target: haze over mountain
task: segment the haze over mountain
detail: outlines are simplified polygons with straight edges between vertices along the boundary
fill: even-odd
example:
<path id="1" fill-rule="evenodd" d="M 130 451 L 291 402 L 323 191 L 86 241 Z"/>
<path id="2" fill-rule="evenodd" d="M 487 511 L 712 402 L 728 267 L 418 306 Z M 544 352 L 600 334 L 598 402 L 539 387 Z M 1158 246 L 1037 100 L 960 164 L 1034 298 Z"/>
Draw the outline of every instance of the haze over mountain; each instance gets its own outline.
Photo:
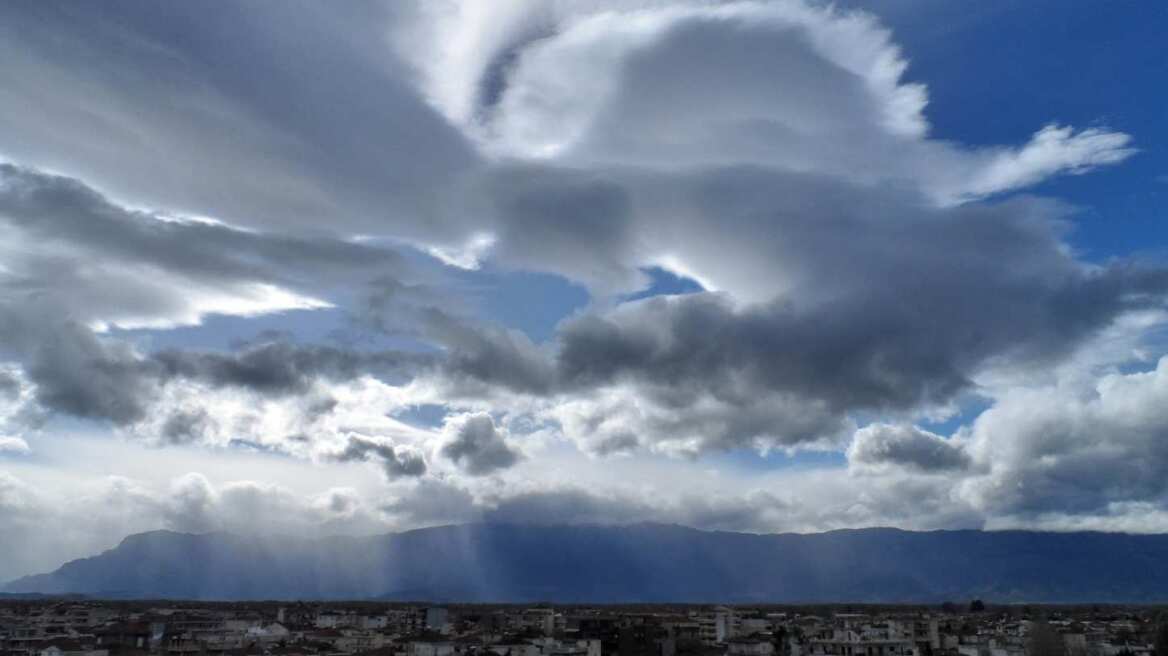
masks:
<path id="1" fill-rule="evenodd" d="M 73 561 L 50 573 L 18 579 L 3 588 L 8 592 L 74 593 L 121 598 L 262 599 L 371 599 L 501 602 L 929 602 L 983 598 L 1004 602 L 1162 602 L 1168 589 L 1168 536 L 1086 532 L 1079 533 L 951 531 L 914 532 L 882 528 L 843 530 L 812 534 L 753 534 L 702 531 L 674 525 L 644 524 L 625 526 L 553 526 L 469 524 L 374 536 L 319 539 L 265 539 L 225 533 L 193 534 L 158 531 L 129 536 L 115 548 L 93 557 Z"/>

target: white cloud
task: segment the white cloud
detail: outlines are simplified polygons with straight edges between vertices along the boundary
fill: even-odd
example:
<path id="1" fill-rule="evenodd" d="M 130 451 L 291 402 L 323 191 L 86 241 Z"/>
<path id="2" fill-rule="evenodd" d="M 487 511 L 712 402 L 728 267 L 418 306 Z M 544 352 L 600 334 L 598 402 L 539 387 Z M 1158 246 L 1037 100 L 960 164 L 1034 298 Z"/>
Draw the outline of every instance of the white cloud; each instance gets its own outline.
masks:
<path id="1" fill-rule="evenodd" d="M 11 436 L 6 436 L 0 435 L 0 455 L 5 453 L 22 455 L 30 454 L 31 450 L 27 442 L 23 438 Z"/>
<path id="2" fill-rule="evenodd" d="M 922 528 L 992 525 L 1163 527 L 1167 367 L 1127 374 L 1136 340 L 1110 332 L 1142 335 L 1163 327 L 1164 272 L 1152 267 L 1084 262 L 1063 237 L 1074 215 L 1054 200 L 985 198 L 1121 162 L 1136 151 L 1132 137 L 1106 128 L 1040 127 L 1028 143 L 971 147 L 930 137 L 925 84 L 906 77 L 909 57 L 875 16 L 796 1 L 431 0 L 333 9 L 276 3 L 233 5 L 223 17 L 180 5 L 80 8 L 51 25 L 17 4 L 0 8 L 0 152 L 13 160 L 0 177 L 0 326 L 8 364 L 0 366 L 0 435 L 0 451 L 23 452 L 48 411 L 112 423 L 119 435 L 190 454 L 194 445 L 223 459 L 257 453 L 376 478 L 385 495 L 337 484 L 311 491 L 257 474 L 218 479 L 183 472 L 67 483 L 0 474 L 0 530 L 31 534 L 8 568 L 22 571 L 110 544 L 131 530 L 360 531 L 466 519 L 661 520 L 749 530 L 807 530 L 877 524 Z M 443 313 L 441 291 L 399 285 L 400 256 L 377 245 L 403 242 L 463 270 L 497 267 L 557 273 L 590 289 L 594 303 L 563 321 L 550 343 Z M 265 344 L 228 353 L 191 350 L 151 353 L 111 329 L 196 325 L 211 313 L 243 317 L 325 307 L 356 314 L 415 350 L 407 353 Z M 851 437 L 847 466 L 760 473 L 717 460 L 728 451 L 841 450 Z M 964 394 L 983 394 L 993 407 L 969 426 L 946 438 L 910 423 Z M 661 266 L 701 282 L 707 293 L 621 304 L 615 298 L 646 285 L 645 266 Z M 442 429 L 415 428 L 401 417 L 424 401 L 445 406 Z M 355 288 L 389 278 L 381 297 L 353 300 Z M 398 317 L 395 297 L 429 297 Z M 197 37 L 186 41 L 166 38 L 176 26 Z M 135 467 L 96 453 L 101 465 Z M 1153 360 L 1164 347 L 1140 343 Z M 55 530 L 60 544 L 40 554 Z"/>
<path id="3" fill-rule="evenodd" d="M 417 63 L 423 88 L 435 106 L 489 152 L 500 156 L 589 167 L 646 166 L 664 170 L 695 167 L 758 165 L 799 172 L 822 173 L 867 184 L 893 183 L 919 188 L 940 203 L 959 202 L 1029 186 L 1057 174 L 1076 174 L 1124 160 L 1134 152 L 1129 135 L 1100 128 L 1081 130 L 1051 124 L 1038 130 L 1025 146 L 972 149 L 928 138 L 926 86 L 903 79 L 909 61 L 874 15 L 785 1 L 633 3 L 495 3 L 467 0 L 430 4 L 396 31 L 401 49 Z"/>
<path id="4" fill-rule="evenodd" d="M 962 186 L 947 192 L 953 197 L 975 198 L 1013 189 L 1030 186 L 1058 174 L 1083 174 L 1099 167 L 1123 161 L 1136 152 L 1129 135 L 1098 128 L 1093 128 L 1076 131 L 1071 127 L 1052 124 L 1041 128 L 1021 149 L 1005 150 L 982 157 L 985 161 Z"/>
<path id="5" fill-rule="evenodd" d="M 481 476 L 512 467 L 523 459 L 523 453 L 508 440 L 505 430 L 496 426 L 492 417 L 485 413 L 468 413 L 468 414 L 448 416 L 442 429 L 446 436 L 440 450 L 441 454 L 472 476 Z"/>
<path id="6" fill-rule="evenodd" d="M 1077 515 L 1112 517 L 1115 508 L 1130 508 L 1132 503 L 1163 503 L 1168 497 L 1163 473 L 1168 469 L 1168 357 L 1164 357 L 1152 371 L 1104 374 L 1096 380 L 1074 381 L 1034 388 L 1015 388 L 1000 396 L 994 406 L 978 417 L 967 432 L 968 451 L 989 473 L 963 481 L 960 492 L 970 503 L 988 514 L 1038 516 L 1055 512 Z"/>

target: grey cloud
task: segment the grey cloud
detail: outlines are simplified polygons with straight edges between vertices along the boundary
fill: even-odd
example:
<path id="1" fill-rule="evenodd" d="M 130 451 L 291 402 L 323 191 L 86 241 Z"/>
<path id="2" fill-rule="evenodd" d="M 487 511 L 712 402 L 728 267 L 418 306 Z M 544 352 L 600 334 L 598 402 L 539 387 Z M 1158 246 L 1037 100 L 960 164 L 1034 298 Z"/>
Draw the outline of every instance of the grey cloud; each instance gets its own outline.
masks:
<path id="1" fill-rule="evenodd" d="M 884 465 L 901 466 L 927 473 L 965 470 L 971 466 L 971 458 L 961 445 L 914 426 L 904 425 L 872 424 L 857 431 L 854 441 L 848 451 L 848 463 L 859 466 L 880 466 Z"/>
<path id="2" fill-rule="evenodd" d="M 725 292 L 643 300 L 570 318 L 561 323 L 553 347 L 554 375 L 533 366 L 521 369 L 539 375 L 496 377 L 492 366 L 462 367 L 460 373 L 525 394 L 585 397 L 594 390 L 623 385 L 662 410 L 673 410 L 678 425 L 709 419 L 707 447 L 746 445 L 759 436 L 786 432 L 776 443 L 793 444 L 837 433 L 845 416 L 856 411 L 901 412 L 949 401 L 988 368 L 1007 362 L 1014 367 L 1043 367 L 1059 360 L 1128 312 L 1164 307 L 1168 280 L 1166 269 L 1117 261 L 1095 267 L 1076 260 L 1064 243 L 1069 209 L 1051 201 L 1021 197 L 998 203 L 940 208 L 910 190 L 859 186 L 826 177 L 727 167 L 669 178 L 634 176 L 631 180 L 646 209 L 646 239 L 654 217 L 671 228 L 658 237 L 660 247 L 703 270 L 724 273 L 731 288 L 767 287 L 781 290 L 773 300 L 746 303 Z M 755 403 L 769 395 L 796 412 L 787 423 Z M 667 430 L 643 437 L 650 442 L 669 434 Z"/>
<path id="3" fill-rule="evenodd" d="M 695 458 L 706 451 L 745 448 L 764 450 L 776 447 L 798 447 L 835 448 L 854 427 L 846 417 L 819 402 L 789 395 L 760 392 L 753 396 L 731 390 L 715 394 L 694 385 L 693 381 L 675 380 L 668 383 L 620 385 L 597 392 L 575 391 L 548 413 L 561 424 L 564 433 L 588 451 L 600 455 L 612 452 L 614 445 L 626 451 L 642 446 Z"/>
<path id="4" fill-rule="evenodd" d="M 205 408 L 198 408 L 191 410 L 179 410 L 170 414 L 162 424 L 160 438 L 169 443 L 179 444 L 198 441 L 216 421 Z"/>
<path id="5" fill-rule="evenodd" d="M 537 156 L 486 171 L 470 189 L 499 240 L 492 255 L 504 265 L 557 272 L 601 290 L 627 290 L 641 283 L 631 271 L 649 264 L 672 265 L 725 292 L 644 301 L 610 310 L 597 309 L 563 321 L 552 348 L 551 374 L 515 349 L 451 349 L 450 392 L 494 400 L 497 387 L 571 406 L 553 411 L 568 433 L 599 450 L 632 434 L 645 444 L 680 441 L 682 451 L 837 443 L 854 413 L 908 413 L 953 399 L 993 366 L 1037 367 L 1053 364 L 1127 312 L 1164 306 L 1168 271 L 1116 262 L 1097 267 L 1078 260 L 1064 242 L 1072 210 L 1055 202 L 1031 198 L 954 206 L 952 202 L 1023 186 L 1048 176 L 1121 160 L 1132 153 L 1126 134 L 1047 127 L 1023 148 L 969 149 L 926 139 L 925 89 L 901 80 L 904 60 L 887 33 L 872 16 L 835 13 L 797 4 L 730 3 L 716 7 L 682 2 L 637 15 L 637 30 L 629 30 L 621 14 L 553 9 L 547 19 L 561 28 L 548 38 L 525 41 L 530 16 L 514 17 L 476 45 L 515 61 L 507 70 L 478 71 L 500 89 L 497 102 L 481 113 L 464 117 L 442 92 L 448 89 L 431 62 L 418 58 L 437 107 L 504 153 Z M 475 28 L 447 15 L 435 27 L 452 39 Z M 621 404 L 621 393 L 640 403 Z M 1045 162 L 1037 170 L 1021 160 Z"/>
<path id="6" fill-rule="evenodd" d="M 127 341 L 95 333 L 92 325 L 121 322 L 186 322 L 199 319 L 201 296 L 239 296 L 246 307 L 256 283 L 312 294 L 355 281 L 385 281 L 411 275 L 401 255 L 391 250 L 329 238 L 267 234 L 215 224 L 181 221 L 155 213 L 118 206 L 78 180 L 0 163 L 0 233 L 4 233 L 5 277 L 0 282 L 0 354 L 19 362 L 35 391 L 36 401 L 44 410 L 124 425 L 139 421 L 159 399 L 159 389 L 174 380 L 189 380 L 216 388 L 235 387 L 270 396 L 304 394 L 316 380 L 350 380 L 365 373 L 400 382 L 431 362 L 433 357 L 414 352 L 363 351 L 320 345 L 293 345 L 282 339 L 260 339 L 231 353 L 170 350 L 142 354 Z M 182 408 L 170 414 L 159 437 L 169 441 L 188 441 L 214 420 L 200 409 Z M 25 413 L 24 420 L 33 421 L 35 413 Z"/>
<path id="7" fill-rule="evenodd" d="M 180 380 L 196 382 L 214 389 L 234 388 L 269 397 L 305 395 L 305 412 L 312 417 L 329 413 L 336 403 L 306 396 L 316 381 L 344 382 L 362 375 L 378 375 L 389 379 L 411 375 L 429 365 L 431 358 L 417 353 L 385 351 L 363 353 L 325 346 L 277 342 L 257 343 L 237 352 L 186 351 L 168 350 L 142 355 L 125 342 L 96 335 L 88 328 L 54 318 L 34 323 L 11 312 L 0 312 L 0 334 L 6 337 L 7 344 L 27 347 L 20 352 L 26 374 L 35 387 L 35 401 L 45 410 L 83 418 L 109 421 L 116 425 L 129 425 L 142 419 L 153 405 L 160 402 L 161 387 Z M 163 437 L 171 441 L 188 441 L 214 420 L 201 410 L 184 409 L 170 415 L 163 427 Z"/>
<path id="8" fill-rule="evenodd" d="M 109 420 L 117 424 L 131 423 L 142 418 L 156 391 L 151 380 L 149 363 L 142 361 L 127 344 L 101 340 L 86 328 L 67 322 L 61 323 L 49 318 L 50 323 L 34 326 L 22 326 L 0 312 L 0 333 L 8 339 L 8 343 L 33 339 L 27 331 L 36 330 L 35 342 L 26 355 L 25 372 L 35 386 L 37 403 L 45 409 L 87 419 Z"/>
<path id="9" fill-rule="evenodd" d="M 22 388 L 19 380 L 13 375 L 7 372 L 0 371 L 0 397 L 10 400 L 15 400 L 19 395 Z"/>
<path id="10" fill-rule="evenodd" d="M 346 380 L 365 373 L 400 382 L 419 374 L 438 373 L 453 397 L 497 398 L 500 391 L 545 398 L 592 398 L 595 393 L 622 387 L 647 402 L 638 416 L 628 420 L 601 401 L 583 410 L 570 433 L 602 451 L 612 439 L 635 437 L 648 445 L 685 434 L 682 451 L 838 442 L 853 411 L 905 411 L 950 400 L 987 366 L 1005 360 L 1019 366 L 1053 363 L 1127 311 L 1162 306 L 1168 275 L 1161 269 L 1118 263 L 1091 268 L 1075 260 L 1064 247 L 1065 207 L 1026 197 L 998 204 L 937 208 L 915 194 L 895 189 L 874 190 L 826 178 L 754 169 L 716 169 L 688 175 L 684 196 L 673 193 L 674 178 L 638 175 L 628 179 L 651 218 L 660 214 L 698 238 L 660 242 L 687 260 L 725 262 L 721 246 L 736 247 L 733 276 L 775 277 L 786 290 L 776 301 L 742 303 L 720 292 L 644 300 L 567 319 L 550 347 L 537 346 L 520 333 L 467 321 L 438 308 L 415 306 L 411 321 L 416 335 L 443 348 L 441 353 L 372 352 L 265 341 L 231 354 L 171 351 L 139 356 L 46 308 L 38 321 L 27 316 L 31 307 L 11 305 L 0 319 L 9 346 L 24 353 L 45 407 L 83 416 L 129 423 L 140 417 L 157 381 L 180 378 L 274 395 L 303 393 L 316 380 Z M 76 208 L 132 242 L 145 231 L 157 238 L 146 251 L 175 250 L 210 231 L 224 269 L 281 283 L 291 260 L 269 253 L 262 237 L 218 226 L 190 228 L 120 211 L 73 182 L 10 168 L 8 194 L 17 224 L 51 207 Z M 275 251 L 287 248 L 311 271 L 339 267 L 351 257 L 358 268 L 397 265 L 390 252 L 339 242 L 276 241 Z M 44 234 L 95 249 L 83 231 L 59 226 Z M 178 270 L 194 277 L 212 274 L 178 259 Z M 93 313 L 88 307 L 98 296 L 69 306 L 71 312 Z M 715 215 L 722 227 L 704 238 Z M 131 251 L 112 251 L 108 254 L 127 260 Z"/>
<path id="11" fill-rule="evenodd" d="M 273 395 L 303 393 L 317 380 L 349 380 L 364 374 L 378 374 L 390 380 L 411 373 L 430 359 L 422 354 L 390 351 L 362 352 L 328 346 L 276 341 L 256 344 L 238 352 L 230 353 L 166 350 L 150 355 L 149 360 L 158 366 L 163 378 L 183 378 L 207 383 L 215 387 L 237 387 L 261 393 Z M 317 410 L 326 410 L 329 404 L 325 401 Z"/>
<path id="12" fill-rule="evenodd" d="M 573 280 L 585 281 L 601 296 L 645 285 L 645 275 L 639 271 L 637 262 L 643 257 L 630 192 L 626 185 L 606 175 L 542 166 L 509 166 L 499 168 L 484 177 L 482 193 L 489 199 L 491 212 L 500 224 L 492 257 L 510 267 L 557 272 Z"/>
<path id="13" fill-rule="evenodd" d="M 361 501 L 358 495 L 352 490 L 330 490 L 324 497 L 324 506 L 330 513 L 340 516 L 350 516 L 356 512 L 361 506 Z"/>
<path id="14" fill-rule="evenodd" d="M 417 477 L 426 473 L 427 467 L 424 457 L 419 451 L 410 446 L 389 444 L 358 436 L 349 436 L 345 449 L 333 457 L 339 461 L 364 461 L 373 458 L 379 461 L 387 477 L 391 479 L 402 477 Z"/>
<path id="15" fill-rule="evenodd" d="M 334 398 L 329 397 L 327 398 L 322 398 L 309 402 L 305 409 L 306 416 L 314 418 L 330 414 L 337 406 L 339 402 Z"/>
<path id="16" fill-rule="evenodd" d="M 617 11 L 606 34 L 630 36 L 625 50 L 600 59 L 587 39 L 563 39 L 584 17 L 573 15 L 499 42 L 470 79 L 474 126 L 438 116 L 409 85 L 413 76 L 384 43 L 400 17 L 393 3 L 348 5 L 343 12 L 302 2 L 234 5 L 212 13 L 198 6 L 117 1 L 100 6 L 12 2 L 0 8 L 0 87 L 19 102 L 0 101 L 4 156 L 75 177 L 0 164 L 0 350 L 21 365 L 45 409 L 126 425 L 140 421 L 174 380 L 303 401 L 308 417 L 326 416 L 335 407 L 308 392 L 316 383 L 372 374 L 397 383 L 416 375 L 439 377 L 451 402 L 508 411 L 508 396 L 559 421 L 565 433 L 599 453 L 661 444 L 691 455 L 712 449 L 839 445 L 856 414 L 908 414 L 949 401 L 993 367 L 1048 368 L 1129 312 L 1163 307 L 1168 277 L 1163 267 L 1081 261 L 1068 246 L 1069 208 L 1035 198 L 939 207 L 1122 159 L 1131 153 L 1126 134 L 1050 127 L 1023 148 L 972 149 L 924 139 L 923 88 L 900 82 L 902 60 L 886 31 L 868 17 L 835 24 L 832 13 L 802 6 L 724 3 L 645 12 L 645 36 L 624 34 Z M 1000 422 L 1011 406 L 1004 403 L 980 423 L 967 451 L 980 468 L 959 490 L 968 504 L 998 512 L 1095 511 L 1133 499 L 1163 499 L 1159 419 L 1141 416 L 1136 428 L 1074 403 L 1051 399 L 1044 425 Z M 563 323 L 551 345 L 426 304 L 433 289 L 404 280 L 402 256 L 374 245 L 387 237 L 449 248 L 480 232 L 497 240 L 483 256 L 506 268 L 561 273 L 602 296 L 643 286 L 642 266 L 664 265 L 722 291 L 611 306 L 608 298 Z M 266 339 L 228 353 L 171 350 L 147 354 L 91 329 L 95 324 L 189 324 L 225 305 L 244 315 L 278 290 L 297 298 L 266 299 L 280 308 L 372 282 L 387 293 L 368 302 L 384 317 L 399 298 L 420 302 L 380 326 L 439 347 L 427 353 L 371 352 Z M 642 502 L 561 490 L 497 497 L 476 510 L 494 516 L 661 517 Z M 441 454 L 475 476 L 513 466 L 521 456 L 485 414 L 455 427 Z M 912 469 L 959 471 L 962 459 L 921 436 L 865 438 L 855 460 L 897 461 Z M 847 521 L 906 516 L 913 496 L 938 489 L 906 477 L 842 503 Z M 761 496 L 756 503 L 677 507 L 666 516 L 713 526 L 750 526 L 791 508 Z M 351 442 L 352 457 L 379 459 L 391 476 L 419 476 L 425 461 L 396 447 Z M 201 408 L 166 408 L 163 438 L 182 441 L 205 429 Z M 553 153 L 519 162 L 515 126 L 548 130 Z M 457 490 L 401 512 L 427 518 L 476 502 Z M 128 208 L 111 200 L 226 220 L 251 231 Z M 217 497 L 190 489 L 190 525 L 201 525 L 199 510 Z M 449 42 L 436 37 L 419 45 L 416 64 Z M 535 114 L 520 101 L 531 96 L 557 99 Z M 568 96 L 528 94 L 548 80 Z M 456 125 L 486 143 L 484 158 Z M 1122 476 L 1103 478 L 1099 462 Z M 1062 405 L 1082 412 L 1063 419 Z"/>
<path id="17" fill-rule="evenodd" d="M 523 457 L 522 452 L 510 445 L 496 426 L 490 415 L 483 413 L 469 415 L 447 423 L 447 429 L 453 433 L 441 449 L 441 453 L 471 475 L 480 476 L 511 467 L 519 462 Z"/>
<path id="18" fill-rule="evenodd" d="M 118 0 L 99 9 L 58 3 L 6 6 L 0 16 L 0 52 L 6 64 L 0 83 L 24 101 L 0 103 L 0 120 L 9 127 L 4 139 L 4 154 L 20 161 L 49 164 L 95 183 L 119 197 L 150 205 L 187 209 L 254 228 L 293 224 L 306 229 L 343 228 L 342 232 L 365 232 L 391 219 L 402 237 L 462 236 L 438 219 L 442 185 L 479 160 L 466 139 L 433 112 L 409 85 L 410 73 L 384 41 L 398 11 L 391 3 L 357 2 L 340 11 L 306 2 L 225 6 L 212 13 L 200 7 L 160 6 L 134 0 Z"/>
<path id="19" fill-rule="evenodd" d="M 600 440 L 592 449 L 592 452 L 601 456 L 605 456 L 635 450 L 640 444 L 635 434 L 628 432 L 618 432 Z"/>
<path id="20" fill-rule="evenodd" d="M 13 127 L 2 145 L 6 155 L 71 171 L 116 197 L 259 228 L 251 232 L 122 209 L 82 183 L 8 165 L 0 170 L 0 210 L 16 276 L 5 297 L 54 305 L 47 322 L 197 321 L 197 296 L 240 295 L 257 282 L 306 296 L 396 273 L 403 263 L 391 251 L 318 235 L 330 230 L 450 246 L 481 230 L 498 239 L 491 256 L 503 266 L 560 273 L 604 293 L 643 285 L 639 268 L 668 258 L 726 292 L 647 301 L 569 319 L 550 348 L 494 327 L 469 329 L 442 311 L 420 311 L 419 336 L 445 350 L 424 357 L 270 345 L 228 355 L 172 352 L 137 358 L 110 341 L 74 334 L 81 377 L 35 345 L 23 349 L 48 405 L 81 416 L 134 422 L 152 393 L 149 384 L 173 376 L 272 394 L 302 393 L 315 377 L 342 378 L 373 370 L 403 378 L 423 367 L 443 377 L 454 395 L 495 400 L 504 392 L 556 400 L 578 397 L 593 402 L 574 427 L 602 450 L 615 439 L 653 444 L 685 432 L 683 450 L 837 442 L 853 412 L 905 412 L 951 399 L 993 362 L 1052 363 L 1125 312 L 1163 304 L 1166 272 L 1111 263 L 1093 270 L 1069 254 L 1064 239 L 1066 209 L 1035 199 L 941 208 L 934 202 L 947 181 L 917 177 L 923 169 L 970 176 L 1014 151 L 971 153 L 923 139 L 923 89 L 900 82 L 900 59 L 888 34 L 867 16 L 846 22 L 850 48 L 838 47 L 833 14 L 792 4 L 786 13 L 751 3 L 717 11 L 695 5 L 645 15 L 655 27 L 613 58 L 611 93 L 583 99 L 571 117 L 545 116 L 557 136 L 577 117 L 583 127 L 562 158 L 486 162 L 462 133 L 423 102 L 409 72 L 383 42 L 409 11 L 363 4 L 336 13 L 306 3 L 233 7 L 220 17 L 192 8 L 116 2 L 99 11 L 55 4 L 4 8 L 1 84 L 45 107 L 0 103 L 0 118 Z M 543 79 L 599 62 L 559 38 L 586 17 L 552 13 L 549 38 L 529 40 L 518 30 L 482 59 L 495 88 L 480 118 L 506 137 L 508 118 L 540 118 L 517 103 Z M 605 423 L 610 402 L 592 398 L 613 391 L 637 396 L 645 404 Z M 853 45 L 892 67 L 875 74 L 849 55 Z M 1092 162 L 1119 161 L 1125 146 L 1103 139 Z M 711 86 L 697 99 L 686 75 L 696 70 Z M 666 99 L 675 106 L 666 123 L 651 110 Z M 1006 189 L 1034 171 L 1000 173 Z M 768 53 L 747 58 L 738 37 Z M 881 164 L 908 161 L 887 180 Z M 661 134 L 691 140 L 673 150 Z"/>
<path id="21" fill-rule="evenodd" d="M 456 318 L 437 308 L 429 308 L 423 313 L 422 322 L 425 337 L 447 349 L 440 368 L 447 379 L 461 386 L 472 387 L 486 383 L 489 388 L 476 390 L 481 394 L 490 394 L 490 388 L 497 385 L 512 390 L 540 395 L 550 393 L 555 383 L 555 371 L 547 355 L 519 331 L 507 330 L 495 326 L 472 323 Z"/>
<path id="22" fill-rule="evenodd" d="M 258 283 L 310 294 L 323 292 L 332 285 L 407 274 L 403 259 L 393 251 L 319 236 L 258 233 L 221 225 L 175 220 L 165 215 L 120 207 L 78 180 L 0 162 L 0 228 L 6 236 L 6 265 L 10 270 L 5 295 L 55 304 L 77 321 L 115 323 L 121 320 L 190 320 L 189 304 L 208 294 L 248 298 Z M 89 261 L 102 261 L 103 267 L 87 266 Z M 181 288 L 190 298 L 177 293 Z"/>

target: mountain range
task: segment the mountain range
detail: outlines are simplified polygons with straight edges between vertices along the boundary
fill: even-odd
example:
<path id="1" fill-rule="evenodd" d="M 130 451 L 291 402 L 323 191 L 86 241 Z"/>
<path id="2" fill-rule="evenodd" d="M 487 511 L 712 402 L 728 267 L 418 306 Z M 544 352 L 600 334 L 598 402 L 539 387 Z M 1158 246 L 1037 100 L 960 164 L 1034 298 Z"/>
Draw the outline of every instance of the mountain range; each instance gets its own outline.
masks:
<path id="1" fill-rule="evenodd" d="M 842 530 L 810 534 L 753 534 L 698 530 L 674 525 L 560 526 L 469 524 L 362 537 L 278 538 L 219 533 L 195 534 L 160 531 L 132 535 L 105 553 L 69 562 L 53 572 L 20 578 L 0 588 L 7 593 L 78 594 L 107 598 L 258 599 L 373 599 L 422 601 L 608 603 L 654 602 L 781 603 L 823 602 L 926 603 L 977 598 L 1001 602 L 1162 602 L 1168 599 L 1168 536 L 1086 532 L 1066 533 L 967 530 L 918 532 L 881 528 Z"/>

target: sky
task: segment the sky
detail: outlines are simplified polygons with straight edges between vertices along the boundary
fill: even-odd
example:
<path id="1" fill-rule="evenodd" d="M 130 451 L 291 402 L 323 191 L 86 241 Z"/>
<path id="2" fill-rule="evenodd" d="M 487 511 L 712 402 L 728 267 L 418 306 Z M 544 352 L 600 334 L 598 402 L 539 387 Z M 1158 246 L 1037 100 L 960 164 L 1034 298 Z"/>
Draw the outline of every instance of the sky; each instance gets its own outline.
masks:
<path id="1" fill-rule="evenodd" d="M 378 533 L 460 522 L 620 524 L 647 521 L 747 532 L 808 532 L 860 526 L 1168 532 L 1168 63 L 1161 45 L 1168 9 L 1155 3 L 819 2 L 815 0 L 479 0 L 163 3 L 120 0 L 103 3 L 2 3 L 0 11 L 0 368 L 0 580 L 50 569 L 150 529 L 317 536 Z"/>

